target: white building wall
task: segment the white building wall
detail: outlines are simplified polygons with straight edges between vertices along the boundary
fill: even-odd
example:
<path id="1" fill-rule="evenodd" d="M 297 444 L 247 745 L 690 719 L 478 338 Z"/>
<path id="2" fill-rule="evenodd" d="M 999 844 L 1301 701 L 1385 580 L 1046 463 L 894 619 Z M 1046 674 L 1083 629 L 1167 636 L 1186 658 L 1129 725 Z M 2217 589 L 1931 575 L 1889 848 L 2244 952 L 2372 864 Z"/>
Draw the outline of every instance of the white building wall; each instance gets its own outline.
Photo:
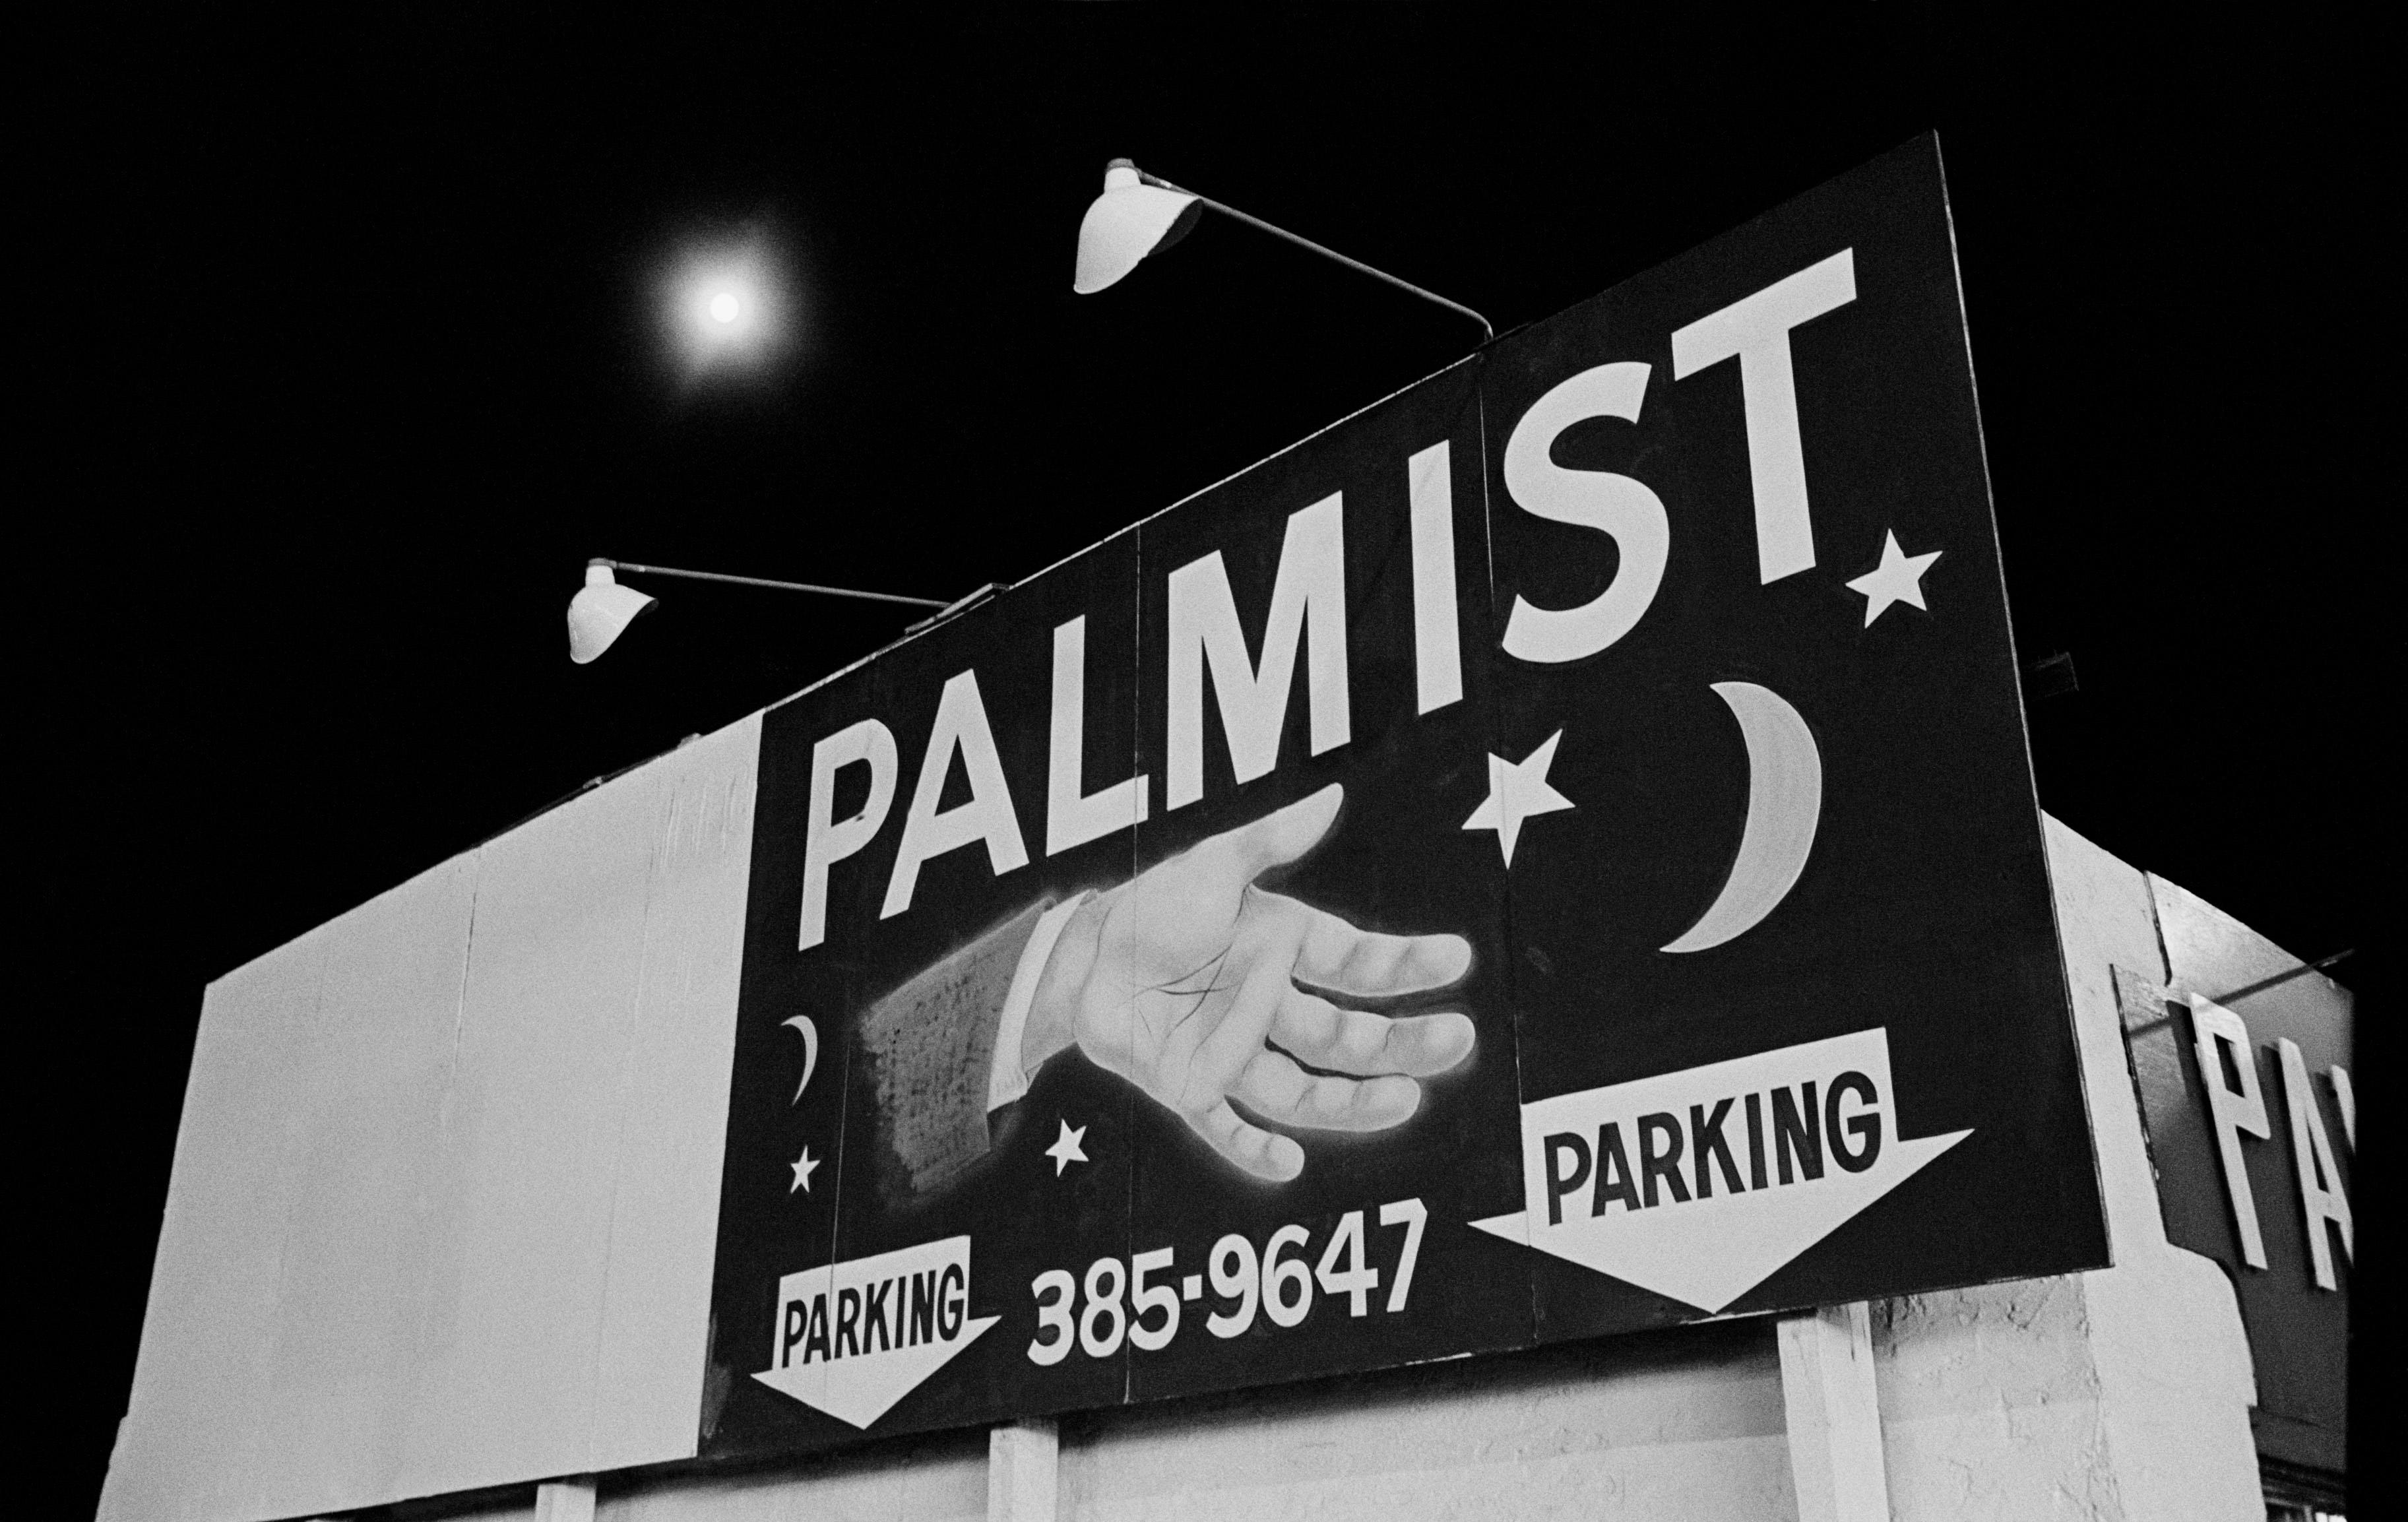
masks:
<path id="1" fill-rule="evenodd" d="M 777 1469 L 728 1474 L 603 1481 L 595 1510 L 595 1522 L 977 1522 L 988 1515 L 988 1439 L 984 1430 L 973 1429 L 890 1442 L 818 1459 L 799 1469 Z M 519 1514 L 519 1522 L 532 1515 L 531 1509 Z"/>
<path id="2" fill-rule="evenodd" d="M 1339 1522 L 1506 1517 L 1666 1518 L 1742 1522 L 1796 1515 L 1784 1440 L 1779 1361 L 1770 1323 L 1756 1322 L 1538 1350 L 1509 1357 L 1423 1366 L 1359 1380 L 1117 1412 L 1064 1424 L 1060 1516 L 1068 1522 L 1192 1522 L 1237 1516 Z"/>
<path id="3" fill-rule="evenodd" d="M 2051 819 L 2046 840 L 2115 1266 L 2097 1272 L 1903 1299 L 1875 1306 L 1877 1363 L 1892 1511 L 1899 1522 L 1931 1518 L 2094 1518 L 2133 1522 L 2263 1522 L 2249 1410 L 2256 1391 L 2234 1291 L 2213 1261 L 2168 1244 L 2114 1003 L 2113 969 L 2119 965 L 2161 984 L 2167 976 L 2145 876 Z"/>

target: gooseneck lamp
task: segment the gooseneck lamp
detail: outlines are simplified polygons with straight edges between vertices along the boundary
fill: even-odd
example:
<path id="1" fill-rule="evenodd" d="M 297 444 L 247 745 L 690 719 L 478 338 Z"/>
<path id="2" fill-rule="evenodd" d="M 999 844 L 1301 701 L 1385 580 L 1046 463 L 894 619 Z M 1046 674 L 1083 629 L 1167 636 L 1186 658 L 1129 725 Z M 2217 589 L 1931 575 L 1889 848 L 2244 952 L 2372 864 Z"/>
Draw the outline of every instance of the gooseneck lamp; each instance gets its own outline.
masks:
<path id="1" fill-rule="evenodd" d="M 1086 211 L 1081 225 L 1073 288 L 1078 294 L 1096 294 L 1121 280 L 1149 255 L 1170 248 L 1191 231 L 1206 208 L 1479 323 L 1485 341 L 1495 338 L 1493 325 L 1477 311 L 1219 202 L 1183 189 L 1139 168 L 1127 158 L 1115 158 L 1107 166 L 1103 192 Z"/>
<path id="2" fill-rule="evenodd" d="M 597 557 L 589 561 L 584 584 L 573 596 L 567 610 L 570 658 L 578 665 L 589 664 L 608 650 L 638 616 L 657 605 L 655 598 L 616 582 L 616 570 L 844 597 L 943 610 L 957 606 L 938 599 L 630 563 Z"/>

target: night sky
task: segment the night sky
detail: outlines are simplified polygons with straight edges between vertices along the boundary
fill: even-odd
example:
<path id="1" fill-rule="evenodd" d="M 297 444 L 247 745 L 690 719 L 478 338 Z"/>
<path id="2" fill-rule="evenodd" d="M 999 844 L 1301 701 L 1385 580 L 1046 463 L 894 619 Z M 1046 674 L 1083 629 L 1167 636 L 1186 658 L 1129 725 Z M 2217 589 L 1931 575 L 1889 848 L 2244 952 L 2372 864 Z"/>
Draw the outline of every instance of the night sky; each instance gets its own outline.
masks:
<path id="1" fill-rule="evenodd" d="M 1221 220 L 1101 296 L 1070 294 L 1075 227 L 1115 154 L 1517 324 L 1545 317 L 1929 128 L 1941 133 L 2020 657 L 2070 652 L 2081 690 L 2029 706 L 2042 804 L 2110 851 L 2187 886 L 2306 957 L 2359 948 L 2337 971 L 2381 1027 L 2396 965 L 2371 890 L 2394 811 L 2378 801 L 2374 710 L 2397 701 L 2397 630 L 2372 613 L 2399 486 L 2380 466 L 2398 382 L 2370 383 L 2358 334 L 2393 297 L 2370 294 L 2380 177 L 2360 158 L 2374 109 L 2345 71 L 2347 36 L 1939 25 L 1914 7 L 1856 5 L 1663 22 L 1423 5 L 1304 7 L 1228 17 L 1135 5 L 996 6 L 875 31 L 796 7 L 774 25 L 685 8 L 606 25 L 572 10 L 402 8 L 256 24 L 207 6 L 126 31 L 70 65 L 91 128 L 46 134 L 98 208 L 64 235 L 102 248 L 108 288 L 37 298 L 108 306 L 104 351 L 63 368 L 32 447 L 61 461 L 42 530 L 80 570 L 46 579 L 55 610 L 24 647 L 73 738 L 39 752 L 87 821 L 43 906 L 64 1043 L 36 1088 L 108 1089 L 43 1170 L 74 1211 L 57 1264 L 73 1323 L 64 1472 L 93 1494 L 124 1400 L 203 984 L 605 774 L 742 716 L 879 648 L 915 615 L 900 610 L 630 578 L 665 599 L 600 663 L 569 664 L 562 613 L 590 554 L 943 597 L 1025 576 L 1468 352 L 1471 324 Z M 778 251 L 796 319 L 781 365 L 690 380 L 664 353 L 659 280 L 682 249 L 751 237 Z M 2362 1052 L 2360 1091 L 2386 1094 L 2388 1064 Z M 2388 1228 L 2361 1206 L 2362 1252 Z"/>

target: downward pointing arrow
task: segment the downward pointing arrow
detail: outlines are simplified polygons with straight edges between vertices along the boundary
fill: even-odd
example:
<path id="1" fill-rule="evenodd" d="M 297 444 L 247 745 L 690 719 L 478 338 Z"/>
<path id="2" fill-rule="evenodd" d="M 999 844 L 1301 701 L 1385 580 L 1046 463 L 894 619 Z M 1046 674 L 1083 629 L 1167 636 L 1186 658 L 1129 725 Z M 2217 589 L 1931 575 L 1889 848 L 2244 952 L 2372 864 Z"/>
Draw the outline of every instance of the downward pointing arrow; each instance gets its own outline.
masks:
<path id="1" fill-rule="evenodd" d="M 971 1238 L 964 1235 L 800 1271 L 781 1278 L 768 1369 L 752 1374 L 764 1386 L 865 1430 L 1001 1319 L 968 1316 Z"/>
<path id="2" fill-rule="evenodd" d="M 817 1361 L 756 1372 L 753 1377 L 772 1388 L 864 1430 L 999 1320 L 998 1315 L 968 1319 L 955 1341 L 939 1342 L 829 1363 Z"/>
<path id="3" fill-rule="evenodd" d="M 1874 1029 L 1653 1078 L 1557 1097 L 1523 1107 L 1526 1210 L 1470 1223 L 1474 1228 L 1717 1314 L 1971 1133 L 1965 1130 L 1911 1140 L 1897 1137 L 1885 1030 Z M 1710 1119 L 1728 1099 L 1724 1136 Z"/>

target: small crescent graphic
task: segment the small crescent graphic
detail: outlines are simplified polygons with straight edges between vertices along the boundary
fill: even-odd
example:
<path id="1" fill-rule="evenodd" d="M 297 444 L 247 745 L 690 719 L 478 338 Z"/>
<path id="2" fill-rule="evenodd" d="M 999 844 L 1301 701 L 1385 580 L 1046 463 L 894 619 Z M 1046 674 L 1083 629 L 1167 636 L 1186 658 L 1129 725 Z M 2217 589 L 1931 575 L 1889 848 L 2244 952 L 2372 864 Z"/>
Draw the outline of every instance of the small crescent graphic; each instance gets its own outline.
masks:
<path id="1" fill-rule="evenodd" d="M 781 1023 L 797 1030 L 803 1040 L 805 1058 L 802 1079 L 798 1084 L 794 1099 L 790 1103 L 798 1102 L 815 1069 L 819 1049 L 819 1038 L 814 1022 L 808 1016 L 796 1016 Z"/>
<path id="2" fill-rule="evenodd" d="M 1822 774 L 1818 749 L 1805 721 L 1790 704 L 1768 688 L 1750 682 L 1729 682 L 1713 684 L 1740 723 L 1750 763 L 1749 804 L 1742 839 L 1727 879 L 1712 906 L 1686 933 L 1660 949 L 1670 953 L 1696 953 L 1726 943 L 1759 924 L 1781 903 L 1804 869 L 1819 823 Z"/>

